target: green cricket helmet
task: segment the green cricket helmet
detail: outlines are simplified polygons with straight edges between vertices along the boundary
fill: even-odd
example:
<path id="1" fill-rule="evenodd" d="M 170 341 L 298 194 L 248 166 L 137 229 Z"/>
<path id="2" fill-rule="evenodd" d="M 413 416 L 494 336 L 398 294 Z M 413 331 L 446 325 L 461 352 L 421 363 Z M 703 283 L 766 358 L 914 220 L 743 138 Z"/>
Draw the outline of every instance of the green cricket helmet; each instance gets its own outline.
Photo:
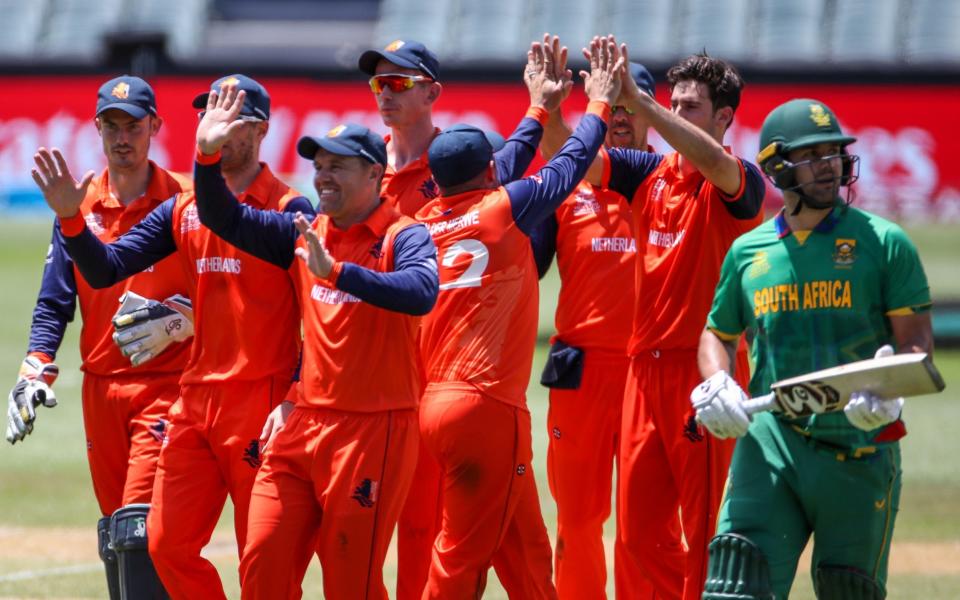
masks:
<path id="1" fill-rule="evenodd" d="M 846 155 L 845 147 L 856 141 L 855 137 L 844 135 L 833 111 L 823 103 L 812 99 L 795 99 L 782 104 L 776 108 L 766 117 L 760 132 L 760 150 L 757 157 L 758 164 L 779 189 L 789 189 L 795 185 L 793 174 L 794 165 L 787 160 L 787 156 L 792 150 L 824 143 L 835 143 L 841 145 L 841 154 Z M 842 186 L 852 182 L 851 173 L 848 168 L 853 161 L 845 160 Z"/>

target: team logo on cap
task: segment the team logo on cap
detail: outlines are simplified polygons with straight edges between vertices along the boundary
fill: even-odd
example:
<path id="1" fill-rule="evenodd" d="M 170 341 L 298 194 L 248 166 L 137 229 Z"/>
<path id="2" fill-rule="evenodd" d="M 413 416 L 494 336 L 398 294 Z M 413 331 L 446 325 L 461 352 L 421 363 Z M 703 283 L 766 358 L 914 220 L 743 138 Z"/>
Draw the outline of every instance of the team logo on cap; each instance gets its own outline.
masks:
<path id="1" fill-rule="evenodd" d="M 346 125 L 341 124 L 337 126 L 332 129 L 327 133 L 326 137 L 333 138 L 337 137 L 346 129 Z"/>
<path id="2" fill-rule="evenodd" d="M 810 118 L 817 127 L 831 127 L 831 118 L 829 114 L 821 104 L 810 104 Z"/>
<path id="3" fill-rule="evenodd" d="M 833 257 L 836 266 L 848 266 L 853 264 L 856 259 L 855 253 L 856 239 L 851 239 L 836 238 L 835 243 L 835 249 Z"/>
<path id="4" fill-rule="evenodd" d="M 129 95 L 130 85 L 125 82 L 120 82 L 115 85 L 111 91 L 111 95 L 116 98 L 121 99 L 127 99 Z"/>
<path id="5" fill-rule="evenodd" d="M 226 85 L 236 85 L 240 83 L 239 79 L 231 76 L 220 83 L 221 88 Z"/>
<path id="6" fill-rule="evenodd" d="M 404 46 L 405 42 L 401 40 L 395 40 L 389 44 L 385 47 L 385 51 L 390 52 L 395 52 Z"/>

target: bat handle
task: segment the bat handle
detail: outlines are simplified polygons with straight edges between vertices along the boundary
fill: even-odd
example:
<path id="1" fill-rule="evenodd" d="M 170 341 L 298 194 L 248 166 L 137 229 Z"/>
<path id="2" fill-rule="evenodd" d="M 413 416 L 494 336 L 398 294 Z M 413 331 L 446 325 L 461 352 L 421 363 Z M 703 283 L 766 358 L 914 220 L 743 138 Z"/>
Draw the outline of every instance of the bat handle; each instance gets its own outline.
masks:
<path id="1" fill-rule="evenodd" d="M 741 405 L 746 413 L 751 415 L 760 412 L 777 409 L 777 404 L 774 392 L 765 395 L 759 396 L 748 400 Z"/>

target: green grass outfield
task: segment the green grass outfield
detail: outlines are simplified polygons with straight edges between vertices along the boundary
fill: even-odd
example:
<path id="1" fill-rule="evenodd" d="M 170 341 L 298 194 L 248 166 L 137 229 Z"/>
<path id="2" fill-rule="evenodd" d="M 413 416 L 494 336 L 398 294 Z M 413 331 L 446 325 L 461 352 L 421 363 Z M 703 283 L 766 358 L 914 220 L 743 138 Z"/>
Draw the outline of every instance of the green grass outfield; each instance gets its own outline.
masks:
<path id="1" fill-rule="evenodd" d="M 98 516 L 86 465 L 80 408 L 80 380 L 76 326 L 71 327 L 58 360 L 62 371 L 56 387 L 61 405 L 52 410 L 41 409 L 34 434 L 23 444 L 0 446 L 0 598 L 104 598 L 103 573 L 96 554 L 95 526 Z M 903 441 L 904 489 L 891 558 L 890 598 L 960 598 L 960 435 L 960 350 L 944 350 L 937 353 L 937 362 L 949 386 L 941 396 L 909 400 L 904 414 L 911 434 Z M 49 234 L 49 224 L 32 221 L 10 221 L 0 224 L 0 350 L 0 381 L 12 385 L 25 348 L 29 323 Z M 960 246 L 959 227 L 937 226 L 911 229 L 931 280 L 936 299 L 960 298 L 960 277 L 956 277 Z M 556 510 L 545 486 L 546 395 L 538 385 L 530 385 L 529 402 L 534 422 L 535 464 L 544 514 L 552 535 Z M 226 514 L 207 553 L 218 566 L 231 599 L 238 597 L 237 563 Z M 543 286 L 541 330 L 549 331 L 557 286 L 554 270 Z M 322 598 L 320 567 L 314 563 L 304 584 L 305 598 Z M 807 565 L 801 565 L 793 598 L 812 599 Z M 492 575 L 486 598 L 506 597 Z M 386 579 L 392 596 L 396 562 L 389 558 Z M 539 348 L 534 371 L 543 365 L 543 348 Z"/>

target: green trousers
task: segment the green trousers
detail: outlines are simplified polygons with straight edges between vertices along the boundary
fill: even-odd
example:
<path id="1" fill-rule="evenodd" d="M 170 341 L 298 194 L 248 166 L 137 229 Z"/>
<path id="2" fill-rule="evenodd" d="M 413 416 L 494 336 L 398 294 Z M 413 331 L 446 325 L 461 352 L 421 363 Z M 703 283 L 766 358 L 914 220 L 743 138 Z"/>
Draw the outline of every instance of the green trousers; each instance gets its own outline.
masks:
<path id="1" fill-rule="evenodd" d="M 747 434 L 738 441 L 732 459 L 726 491 L 718 521 L 717 533 L 735 533 L 745 536 L 759 546 L 769 562 L 772 586 L 778 600 L 788 598 L 800 556 L 811 534 L 815 537 L 811 573 L 820 565 L 855 567 L 874 579 L 885 589 L 889 551 L 901 488 L 900 450 L 898 443 L 883 444 L 858 454 L 814 441 L 768 413 L 756 415 Z"/>

